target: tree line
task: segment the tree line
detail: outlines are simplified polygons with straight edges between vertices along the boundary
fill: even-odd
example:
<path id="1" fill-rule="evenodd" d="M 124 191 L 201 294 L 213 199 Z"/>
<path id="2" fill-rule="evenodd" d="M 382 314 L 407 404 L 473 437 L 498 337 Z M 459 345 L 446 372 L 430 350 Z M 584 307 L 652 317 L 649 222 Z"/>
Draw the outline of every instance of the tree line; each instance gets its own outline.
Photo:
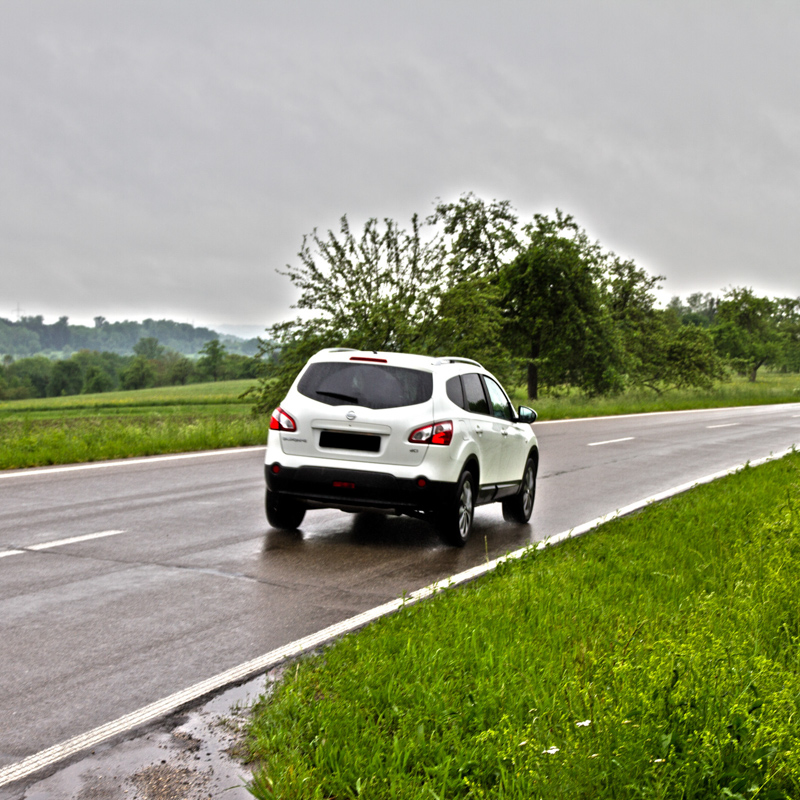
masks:
<path id="1" fill-rule="evenodd" d="M 170 320 L 155 320 L 110 322 L 101 316 L 95 317 L 93 327 L 70 324 L 67 316 L 60 317 L 55 323 L 46 324 L 42 315 L 34 316 L 23 316 L 17 321 L 0 318 L 0 353 L 19 357 L 39 354 L 68 356 L 81 350 L 116 353 L 122 355 L 133 355 L 135 346 L 141 339 L 156 338 L 165 347 L 185 355 L 194 355 L 210 340 L 219 339 L 230 351 L 252 356 L 258 351 L 257 339 L 241 340 L 236 337 L 221 335 L 210 329 Z"/>
<path id="2" fill-rule="evenodd" d="M 510 385 L 526 385 L 529 398 L 536 399 L 541 391 L 576 389 L 589 395 L 606 395 L 641 386 L 660 393 L 675 388 L 707 388 L 737 371 L 754 380 L 761 366 L 800 372 L 800 298 L 764 298 L 747 288 L 731 287 L 718 296 L 697 294 L 658 309 L 654 292 L 664 281 L 593 242 L 572 217 L 557 209 L 552 216 L 537 214 L 523 225 L 509 201 L 485 201 L 470 192 L 451 203 L 438 202 L 433 213 L 423 221 L 415 214 L 407 230 L 391 219 L 369 219 L 361 232 L 354 232 L 343 215 L 338 232 L 319 233 L 316 228 L 303 238 L 298 261 L 282 271 L 300 292 L 298 318 L 269 327 L 260 350 L 266 369 L 255 392 L 257 410 L 269 412 L 277 404 L 308 357 L 321 348 L 337 346 L 475 358 Z"/>
<path id="3" fill-rule="evenodd" d="M 61 396 L 147 388 L 158 386 L 183 385 L 189 383 L 247 378 L 255 379 L 260 375 L 262 364 L 258 358 L 230 352 L 216 337 L 201 345 L 197 358 L 191 358 L 163 345 L 154 337 L 143 337 L 138 340 L 129 356 L 107 351 L 81 350 L 64 359 L 50 359 L 43 354 L 15 359 L 9 355 L 5 356 L 0 367 L 0 400 Z"/>

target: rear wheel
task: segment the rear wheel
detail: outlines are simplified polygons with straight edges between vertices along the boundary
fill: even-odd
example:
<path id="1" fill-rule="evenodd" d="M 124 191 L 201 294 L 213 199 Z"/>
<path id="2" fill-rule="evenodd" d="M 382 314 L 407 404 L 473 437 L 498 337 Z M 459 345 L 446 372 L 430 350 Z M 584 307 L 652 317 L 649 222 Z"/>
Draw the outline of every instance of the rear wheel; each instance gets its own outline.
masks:
<path id="1" fill-rule="evenodd" d="M 441 537 L 445 543 L 455 546 L 464 546 L 469 537 L 474 517 L 475 497 L 475 480 L 473 474 L 466 469 L 462 474 L 457 485 L 455 496 L 439 510 L 437 517 L 437 526 Z"/>
<path id="2" fill-rule="evenodd" d="M 502 501 L 503 516 L 506 521 L 524 524 L 528 522 L 532 513 L 535 498 L 537 463 L 533 457 L 529 457 L 526 462 L 519 493 Z"/>
<path id="3" fill-rule="evenodd" d="M 273 492 L 267 489 L 265 498 L 266 514 L 269 524 L 274 528 L 286 530 L 293 530 L 299 527 L 305 515 L 306 509 L 302 504 L 293 498 Z"/>

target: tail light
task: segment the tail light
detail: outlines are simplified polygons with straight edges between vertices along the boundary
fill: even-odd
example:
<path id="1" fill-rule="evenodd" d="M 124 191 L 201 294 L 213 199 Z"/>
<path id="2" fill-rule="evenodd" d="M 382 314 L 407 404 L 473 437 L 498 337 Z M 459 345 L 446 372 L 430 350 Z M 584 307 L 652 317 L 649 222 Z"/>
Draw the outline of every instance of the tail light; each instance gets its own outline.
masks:
<path id="1" fill-rule="evenodd" d="M 440 421 L 424 426 L 414 430 L 409 437 L 409 442 L 439 445 L 448 445 L 451 443 L 453 434 L 453 425 L 452 421 Z"/>
<path id="2" fill-rule="evenodd" d="M 273 411 L 270 421 L 270 430 L 289 431 L 294 432 L 297 430 L 297 426 L 293 418 L 279 407 Z"/>

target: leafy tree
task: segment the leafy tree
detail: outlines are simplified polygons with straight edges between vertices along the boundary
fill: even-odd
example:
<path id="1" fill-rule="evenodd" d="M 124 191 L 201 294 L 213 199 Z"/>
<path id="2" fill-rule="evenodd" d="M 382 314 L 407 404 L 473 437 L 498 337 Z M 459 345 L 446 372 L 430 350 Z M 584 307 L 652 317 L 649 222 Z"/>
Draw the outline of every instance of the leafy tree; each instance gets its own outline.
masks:
<path id="1" fill-rule="evenodd" d="M 678 296 L 674 296 L 667 307 L 675 312 L 681 323 L 705 327 L 710 327 L 714 322 L 719 299 L 710 293 L 698 293 L 688 295 L 685 305 Z"/>
<path id="2" fill-rule="evenodd" d="M 32 397 L 44 397 L 48 395 L 48 388 L 53 374 L 54 362 L 42 355 L 19 359 L 7 367 L 6 374 L 16 387 L 25 387 L 25 396 Z"/>
<path id="3" fill-rule="evenodd" d="M 776 362 L 781 370 L 791 372 L 800 372 L 800 297 L 798 298 L 775 298 L 774 303 L 774 317 L 780 343 L 780 353 Z"/>
<path id="4" fill-rule="evenodd" d="M 188 358 L 173 351 L 168 351 L 162 361 L 164 365 L 166 382 L 170 385 L 185 385 L 196 371 L 194 363 Z"/>
<path id="5" fill-rule="evenodd" d="M 265 359 L 265 373 L 258 385 L 256 411 L 269 412 L 282 397 L 307 358 L 322 347 L 344 346 L 366 349 L 423 352 L 432 340 L 447 275 L 446 254 L 439 237 L 423 240 L 418 219 L 414 214 L 409 231 L 403 230 L 392 220 L 368 219 L 360 237 L 354 236 L 345 215 L 341 218 L 339 235 L 331 231 L 323 238 L 315 230 L 303 239 L 298 265 L 289 265 L 283 272 L 302 293 L 295 307 L 312 312 L 314 316 L 299 318 L 267 328 L 268 339 L 262 342 L 258 356 Z"/>
<path id="6" fill-rule="evenodd" d="M 621 386 L 619 367 L 620 353 L 609 310 L 606 305 L 602 285 L 605 258 L 598 245 L 591 243 L 572 217 L 557 210 L 554 220 L 540 214 L 535 215 L 533 224 L 525 226 L 529 241 L 524 251 L 500 274 L 500 285 L 504 293 L 502 305 L 507 316 L 507 333 L 518 352 L 526 356 L 528 397 L 537 399 L 540 385 L 573 384 L 592 394 L 611 391 Z"/>
<path id="7" fill-rule="evenodd" d="M 81 393 L 86 394 L 91 394 L 112 391 L 115 387 L 114 379 L 105 372 L 101 367 L 96 364 L 92 364 L 87 369 L 84 375 Z"/>
<path id="8" fill-rule="evenodd" d="M 516 230 L 518 218 L 509 201 L 494 201 L 487 203 L 472 193 L 463 194 L 456 203 L 438 203 L 434 213 L 428 219 L 429 224 L 443 223 L 445 236 L 449 238 L 450 266 L 457 279 L 472 276 L 497 276 L 505 264 L 516 256 L 522 248 Z"/>
<path id="9" fill-rule="evenodd" d="M 202 373 L 216 381 L 223 377 L 225 364 L 226 352 L 226 348 L 216 338 L 207 342 L 200 350 L 201 357 L 198 361 L 198 367 Z"/>
<path id="10" fill-rule="evenodd" d="M 439 356 L 456 355 L 477 360 L 507 384 L 515 382 L 520 366 L 517 359 L 513 358 L 505 343 L 504 328 L 506 323 L 500 303 L 501 292 L 496 280 L 485 277 L 474 277 L 458 282 L 442 294 L 437 321 L 431 330 L 431 340 L 423 351 Z"/>
<path id="11" fill-rule="evenodd" d="M 718 305 L 713 333 L 718 350 L 729 359 L 734 368 L 747 375 L 751 382 L 755 382 L 758 370 L 761 366 L 779 358 L 781 347 L 780 335 L 774 318 L 775 304 L 769 298 L 756 296 L 750 288 L 733 287 L 727 291 Z"/>
<path id="12" fill-rule="evenodd" d="M 53 367 L 51 379 L 47 389 L 48 396 L 54 396 L 52 397 L 80 394 L 83 383 L 83 374 L 79 363 L 72 359 L 66 359 L 64 360 L 56 361 Z"/>
<path id="13" fill-rule="evenodd" d="M 123 370 L 120 377 L 121 377 L 122 388 L 126 390 L 133 390 L 151 387 L 155 384 L 155 372 L 153 367 L 149 360 L 141 355 L 137 355 L 131 361 L 128 367 Z"/>
<path id="14" fill-rule="evenodd" d="M 159 344 L 158 338 L 154 337 L 141 337 L 133 348 L 134 354 L 142 356 L 149 360 L 156 360 L 162 357 L 166 351 L 165 347 Z"/>

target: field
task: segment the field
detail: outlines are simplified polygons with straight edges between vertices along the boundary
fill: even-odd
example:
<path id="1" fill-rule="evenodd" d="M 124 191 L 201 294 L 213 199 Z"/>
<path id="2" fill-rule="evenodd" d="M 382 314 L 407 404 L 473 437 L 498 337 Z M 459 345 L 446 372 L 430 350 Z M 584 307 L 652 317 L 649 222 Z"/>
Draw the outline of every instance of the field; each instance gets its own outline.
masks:
<path id="1" fill-rule="evenodd" d="M 0 470 L 219 448 L 265 444 L 268 432 L 268 418 L 252 416 L 250 402 L 239 397 L 253 382 L 242 380 L 133 391 L 0 402 Z M 778 375 L 766 373 L 754 385 L 739 378 L 707 392 L 689 391 L 657 395 L 651 392 L 629 393 L 615 397 L 588 399 L 582 395 L 544 396 L 532 403 L 519 388 L 512 397 L 517 404 L 532 404 L 543 420 L 642 412 L 800 401 L 800 375 Z"/>
<path id="2" fill-rule="evenodd" d="M 248 742 L 257 768 L 251 790 L 258 798 L 529 798 L 647 800 L 725 798 L 740 800 L 800 797 L 800 583 L 795 579 L 800 550 L 800 453 L 745 471 L 608 524 L 590 535 L 508 562 L 491 575 L 390 616 L 287 668 L 272 694 L 258 703 Z"/>
<path id="3" fill-rule="evenodd" d="M 0 404 L 0 468 L 4 469 L 61 464 L 199 450 L 266 444 L 269 420 L 251 415 L 251 403 L 237 399 L 253 382 L 244 380 L 135 391 L 4 402 Z"/>
<path id="4" fill-rule="evenodd" d="M 514 392 L 512 398 L 516 404 L 532 405 L 537 411 L 541 419 L 561 419 L 634 413 L 768 404 L 773 403 L 800 402 L 800 374 L 784 374 L 772 373 L 762 370 L 757 381 L 752 383 L 741 377 L 717 385 L 710 391 L 692 390 L 675 390 L 658 395 L 654 392 L 644 390 L 627 392 L 613 397 L 588 399 L 579 393 L 546 394 L 535 401 L 529 401 L 523 388 Z"/>

